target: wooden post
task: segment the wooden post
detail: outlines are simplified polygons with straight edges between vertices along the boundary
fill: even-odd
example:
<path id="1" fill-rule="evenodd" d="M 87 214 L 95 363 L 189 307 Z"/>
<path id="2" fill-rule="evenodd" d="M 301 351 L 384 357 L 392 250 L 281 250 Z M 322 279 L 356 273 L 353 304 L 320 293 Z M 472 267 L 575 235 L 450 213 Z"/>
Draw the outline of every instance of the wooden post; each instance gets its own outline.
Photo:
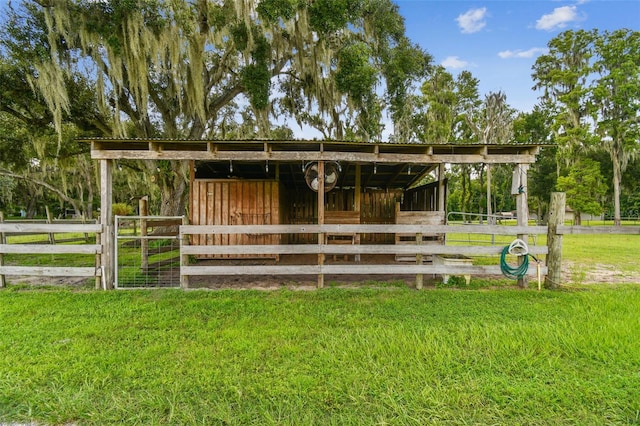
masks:
<path id="1" fill-rule="evenodd" d="M 361 212 L 361 165 L 356 163 L 355 168 L 355 184 L 354 205 L 354 209 L 358 212 L 359 218 L 358 223 L 362 223 Z M 360 235 L 361 234 L 357 233 L 354 238 L 354 244 L 360 244 Z M 358 263 L 361 259 L 360 254 L 356 254 L 354 260 Z"/>
<path id="2" fill-rule="evenodd" d="M 112 160 L 100 160 L 100 179 L 101 199 L 100 222 L 102 226 L 102 234 L 101 241 L 102 245 L 101 264 L 103 270 L 106 289 L 112 289 L 114 286 L 114 278 L 116 263 L 114 256 L 115 238 L 113 227 L 112 200 L 112 172 L 113 164 Z"/>
<path id="3" fill-rule="evenodd" d="M 317 203 L 318 225 L 323 225 L 325 220 L 325 207 L 324 203 L 325 191 L 325 181 L 324 177 L 325 173 L 325 165 L 324 161 L 318 161 L 318 180 Z M 317 287 L 321 289 L 324 285 L 324 273 L 319 273 L 317 279 Z M 318 244 L 321 248 L 325 243 L 325 234 L 321 231 L 318 235 Z M 318 253 L 318 264 L 321 268 L 323 264 L 324 266 L 325 256 L 323 253 Z"/>
<path id="4" fill-rule="evenodd" d="M 180 251 L 181 253 L 181 257 L 180 266 L 189 266 L 189 256 L 185 254 L 182 254 L 182 246 L 189 245 L 189 235 L 181 235 L 180 243 L 181 245 Z M 182 289 L 189 289 L 189 276 L 180 273 L 180 285 Z M 182 225 L 188 225 L 189 222 L 187 217 L 185 215 L 182 220 Z"/>
<path id="5" fill-rule="evenodd" d="M 446 208 L 445 202 L 446 196 L 445 191 L 446 193 L 445 180 L 444 178 L 445 174 L 445 165 L 441 162 L 438 169 L 438 210 L 444 213 Z"/>
<path id="6" fill-rule="evenodd" d="M 416 289 L 421 290 L 423 287 L 423 274 L 419 273 L 421 274 L 416 274 Z M 423 263 L 423 255 L 420 251 L 416 255 L 416 264 L 418 265 L 422 265 Z M 423 235 L 422 233 L 417 233 L 416 236 L 416 245 L 420 246 L 422 245 Z"/>
<path id="7" fill-rule="evenodd" d="M 558 288 L 562 281 L 561 271 L 562 267 L 562 235 L 557 234 L 557 227 L 564 225 L 564 221 L 566 200 L 566 194 L 562 192 L 553 192 L 551 196 L 548 223 L 548 233 L 547 237 L 548 253 L 546 259 L 546 264 L 548 268 L 548 273 L 545 279 L 545 288 L 554 289 Z"/>
<path id="8" fill-rule="evenodd" d="M 529 215 L 527 193 L 528 189 L 527 182 L 527 173 L 529 165 L 527 164 L 520 164 L 517 165 L 520 181 L 516 197 L 517 221 L 518 226 L 528 226 Z M 525 288 L 528 284 L 528 277 L 526 276 L 518 280 L 518 287 Z M 517 237 L 527 243 L 528 241 L 528 234 L 518 234 Z M 524 257 L 520 256 L 518 260 L 519 265 L 524 261 Z"/>
<path id="9" fill-rule="evenodd" d="M 4 274 L 0 274 L 0 288 L 5 288 L 6 286 L 6 279 Z M 4 232 L 0 232 L 0 244 L 4 245 L 5 243 L 6 245 L 6 237 Z M 0 267 L 4 266 L 4 258 L 3 253 L 0 252 Z M 0 213 L 0 223 L 4 223 L 4 214 L 1 210 Z"/>
<path id="10" fill-rule="evenodd" d="M 491 195 L 492 194 L 491 187 L 491 164 L 486 164 L 487 187 L 486 193 L 487 207 L 487 225 L 494 225 L 495 223 L 494 218 L 492 218 L 492 214 Z"/>
<path id="11" fill-rule="evenodd" d="M 356 163 L 355 168 L 355 182 L 354 205 L 354 209 L 360 213 L 361 211 L 361 165 Z"/>
<path id="12" fill-rule="evenodd" d="M 147 226 L 147 221 L 145 217 L 149 215 L 148 208 L 148 196 L 140 197 L 139 204 L 140 225 L 141 245 L 141 267 L 142 271 L 146 274 L 148 269 L 148 253 Z"/>
<path id="13" fill-rule="evenodd" d="M 95 277 L 95 289 L 98 290 L 102 288 L 101 281 L 105 278 L 101 275 L 105 274 L 101 264 L 101 253 L 96 253 L 95 258 L 95 263 L 96 271 L 99 270 L 101 271 L 100 275 Z M 102 242 L 102 236 L 99 231 L 96 235 L 96 244 L 101 246 Z"/>

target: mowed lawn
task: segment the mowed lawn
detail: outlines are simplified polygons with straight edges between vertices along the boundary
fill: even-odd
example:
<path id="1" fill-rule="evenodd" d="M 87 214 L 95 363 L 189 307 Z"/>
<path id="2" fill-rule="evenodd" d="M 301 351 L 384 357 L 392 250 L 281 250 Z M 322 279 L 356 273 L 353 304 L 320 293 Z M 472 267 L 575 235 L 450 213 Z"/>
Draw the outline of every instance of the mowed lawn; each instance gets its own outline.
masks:
<path id="1" fill-rule="evenodd" d="M 491 424 L 562 425 L 640 424 L 640 286 L 595 286 L 559 291 L 520 290 L 512 288 L 485 290 L 432 289 L 420 292 L 398 285 L 352 289 L 330 288 L 314 291 L 96 291 L 8 288 L 0 292 L 0 423 L 91 424 L 316 425 L 320 424 L 353 425 Z"/>

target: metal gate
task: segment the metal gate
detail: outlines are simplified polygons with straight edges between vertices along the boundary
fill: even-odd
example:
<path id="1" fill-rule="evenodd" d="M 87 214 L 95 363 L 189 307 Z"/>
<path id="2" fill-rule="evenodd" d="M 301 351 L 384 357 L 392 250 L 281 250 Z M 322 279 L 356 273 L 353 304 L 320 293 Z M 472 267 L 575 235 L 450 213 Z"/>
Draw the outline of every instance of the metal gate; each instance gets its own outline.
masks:
<path id="1" fill-rule="evenodd" d="M 115 287 L 119 289 L 136 288 L 167 288 L 180 286 L 180 250 L 179 227 L 183 222 L 184 216 L 161 217 L 157 216 L 115 216 L 115 232 L 116 236 L 115 255 L 117 265 L 115 273 Z"/>

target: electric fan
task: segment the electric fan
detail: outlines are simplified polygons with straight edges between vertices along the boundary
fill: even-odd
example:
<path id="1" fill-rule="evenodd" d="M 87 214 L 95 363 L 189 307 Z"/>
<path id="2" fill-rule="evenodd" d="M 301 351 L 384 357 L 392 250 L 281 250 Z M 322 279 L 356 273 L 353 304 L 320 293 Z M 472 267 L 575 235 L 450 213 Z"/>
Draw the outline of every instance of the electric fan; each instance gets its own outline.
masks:
<path id="1" fill-rule="evenodd" d="M 337 184 L 339 172 L 339 165 L 333 162 L 325 163 L 324 184 L 325 193 L 331 191 Z M 311 162 L 306 165 L 304 171 L 305 181 L 312 190 L 317 192 L 319 184 L 318 179 L 318 162 Z"/>

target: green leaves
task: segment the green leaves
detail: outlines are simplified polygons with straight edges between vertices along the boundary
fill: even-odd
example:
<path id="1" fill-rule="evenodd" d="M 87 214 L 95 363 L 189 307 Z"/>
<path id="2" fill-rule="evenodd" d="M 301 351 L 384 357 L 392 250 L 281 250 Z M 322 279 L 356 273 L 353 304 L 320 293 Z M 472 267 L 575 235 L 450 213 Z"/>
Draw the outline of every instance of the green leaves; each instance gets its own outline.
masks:
<path id="1" fill-rule="evenodd" d="M 582 160 L 571 168 L 568 175 L 559 177 L 556 186 L 558 190 L 566 192 L 567 196 L 567 204 L 571 206 L 578 214 L 585 213 L 596 215 L 602 213 L 602 206 L 598 200 L 606 193 L 606 187 L 602 180 L 604 180 L 600 171 L 600 166 L 597 162 L 587 158 Z"/>
<path id="2" fill-rule="evenodd" d="M 361 6 L 361 0 L 314 0 L 309 7 L 309 21 L 312 29 L 324 35 L 330 34 L 346 27 L 349 22 L 356 18 L 358 12 Z"/>
<path id="3" fill-rule="evenodd" d="M 269 103 L 270 73 L 265 64 L 248 64 L 242 71 L 242 83 L 245 88 L 253 107 L 259 110 L 266 108 Z"/>
<path id="4" fill-rule="evenodd" d="M 263 0 L 258 5 L 256 9 L 261 19 L 263 19 L 270 24 L 279 24 L 281 20 L 285 21 L 293 18 L 296 11 L 296 0 Z"/>
<path id="5" fill-rule="evenodd" d="M 636 156 L 640 149 L 638 141 L 640 130 L 638 119 L 638 109 L 640 102 L 640 32 L 623 29 L 617 31 L 600 33 L 596 30 L 588 31 L 566 31 L 549 42 L 549 54 L 540 56 L 535 64 L 533 77 L 536 82 L 535 88 L 544 90 L 542 100 L 555 113 L 552 125 L 560 148 L 559 154 L 567 164 L 571 164 L 579 156 L 590 150 L 605 152 L 610 156 L 613 172 L 614 223 L 620 224 L 620 191 L 622 175 L 630 159 Z"/>
<path id="6" fill-rule="evenodd" d="M 366 95 L 371 93 L 377 80 L 377 70 L 370 64 L 371 50 L 365 43 L 359 42 L 354 42 L 340 50 L 338 54 L 338 66 L 336 74 L 336 80 L 337 88 L 341 91 L 348 94 L 353 100 L 362 101 Z"/>

